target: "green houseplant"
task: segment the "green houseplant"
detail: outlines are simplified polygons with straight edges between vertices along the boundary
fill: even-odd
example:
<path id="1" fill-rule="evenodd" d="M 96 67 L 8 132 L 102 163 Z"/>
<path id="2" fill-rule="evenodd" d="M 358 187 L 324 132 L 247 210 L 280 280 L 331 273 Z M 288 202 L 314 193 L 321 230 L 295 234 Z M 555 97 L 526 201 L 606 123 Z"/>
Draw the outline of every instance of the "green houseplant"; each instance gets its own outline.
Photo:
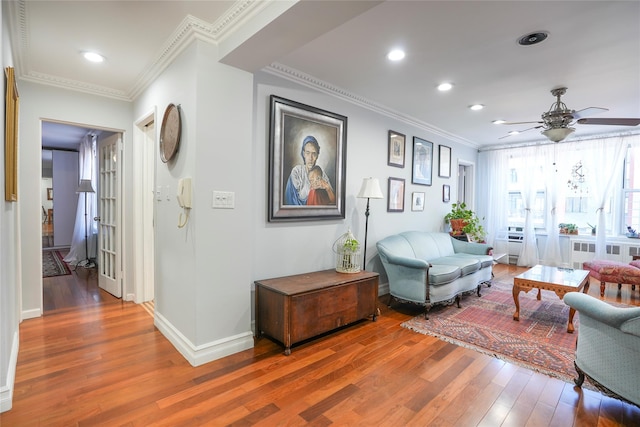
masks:
<path id="1" fill-rule="evenodd" d="M 451 235 L 459 235 L 466 234 L 470 240 L 479 242 L 484 241 L 486 233 L 477 216 L 472 210 L 468 209 L 465 203 L 461 202 L 462 203 L 453 203 L 451 211 L 445 216 L 445 222 L 451 225 L 452 230 Z"/>

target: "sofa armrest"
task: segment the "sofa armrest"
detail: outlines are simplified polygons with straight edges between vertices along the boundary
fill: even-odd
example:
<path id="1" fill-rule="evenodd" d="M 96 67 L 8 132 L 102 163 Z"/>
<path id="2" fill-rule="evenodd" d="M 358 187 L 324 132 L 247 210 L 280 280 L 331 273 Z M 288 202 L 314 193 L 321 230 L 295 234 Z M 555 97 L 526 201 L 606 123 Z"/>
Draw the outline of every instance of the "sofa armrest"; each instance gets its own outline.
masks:
<path id="1" fill-rule="evenodd" d="M 383 249 L 379 248 L 380 255 L 384 257 L 388 263 L 410 268 L 427 269 L 431 266 L 429 263 L 423 260 L 415 258 L 411 258 L 400 256 L 393 255 Z"/>
<path id="2" fill-rule="evenodd" d="M 600 300 L 583 293 L 577 292 L 571 292 L 566 294 L 563 298 L 566 304 L 575 309 L 582 315 L 586 316 L 617 329 L 636 336 L 640 336 L 640 307 L 629 307 L 627 308 L 615 307 Z"/>
<path id="3" fill-rule="evenodd" d="M 490 255 L 490 251 L 493 249 L 491 245 L 482 243 L 464 241 L 456 239 L 451 237 L 452 242 L 455 253 L 465 253 L 477 255 Z"/>

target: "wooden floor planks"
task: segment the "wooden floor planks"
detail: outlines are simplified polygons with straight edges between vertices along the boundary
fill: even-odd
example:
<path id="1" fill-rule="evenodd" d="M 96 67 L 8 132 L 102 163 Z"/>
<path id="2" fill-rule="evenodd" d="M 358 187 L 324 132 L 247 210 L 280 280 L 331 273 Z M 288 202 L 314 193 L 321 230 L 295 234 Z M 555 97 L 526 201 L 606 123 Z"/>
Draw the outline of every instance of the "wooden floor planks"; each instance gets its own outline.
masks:
<path id="1" fill-rule="evenodd" d="M 389 310 L 381 297 L 378 322 L 363 321 L 294 347 L 291 356 L 284 356 L 282 346 L 266 338 L 257 341 L 254 348 L 199 367 L 192 367 L 154 327 L 152 317 L 144 307 L 116 299 L 98 289 L 94 272 L 82 269 L 79 273 L 45 279 L 46 295 L 52 295 L 43 318 L 25 320 L 20 326 L 20 346 L 12 410 L 0 414 L 1 426 L 84 426 L 107 425 L 148 426 L 152 425 L 183 426 L 210 425 L 261 426 L 288 425 L 477 426 L 640 426 L 640 409 L 590 390 L 583 389 L 476 352 L 401 328 L 400 323 L 420 313 L 415 307 L 396 305 Z M 606 299 L 640 306 L 640 296 L 626 287 L 619 292 L 614 285 L 608 285 Z M 500 265 L 495 268 L 496 279 L 509 281 L 523 269 Z M 474 296 L 468 296 L 461 303 L 473 303 Z M 594 296 L 598 296 L 600 286 L 592 286 Z"/>

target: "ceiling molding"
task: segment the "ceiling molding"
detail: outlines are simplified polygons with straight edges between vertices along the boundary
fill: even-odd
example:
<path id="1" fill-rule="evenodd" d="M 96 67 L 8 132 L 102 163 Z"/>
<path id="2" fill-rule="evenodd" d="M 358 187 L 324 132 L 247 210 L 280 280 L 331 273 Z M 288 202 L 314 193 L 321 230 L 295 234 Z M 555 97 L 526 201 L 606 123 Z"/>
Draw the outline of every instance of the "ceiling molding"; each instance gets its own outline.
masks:
<path id="1" fill-rule="evenodd" d="M 235 31 L 243 21 L 265 7 L 266 2 L 251 0 L 238 1 L 228 10 L 226 14 L 213 23 L 209 23 L 190 15 L 186 16 L 156 55 L 154 60 L 144 72 L 140 74 L 135 83 L 128 91 L 117 90 L 76 80 L 66 79 L 43 73 L 30 71 L 28 61 L 21 53 L 28 52 L 29 36 L 25 0 L 9 1 L 10 30 L 12 34 L 13 51 L 16 58 L 16 69 L 18 78 L 24 80 L 57 87 L 131 102 L 135 99 L 157 78 L 188 45 L 195 40 L 199 40 L 216 45 L 219 41 Z"/>
<path id="2" fill-rule="evenodd" d="M 454 134 L 445 131 L 430 124 L 399 112 L 338 87 L 295 69 L 291 68 L 279 63 L 274 63 L 269 66 L 264 68 L 263 71 L 277 76 L 320 91 L 367 109 L 391 118 L 419 128 L 452 141 L 477 149 L 480 145 Z"/>
<path id="3" fill-rule="evenodd" d="M 132 101 L 125 92 L 102 86 L 90 84 L 85 82 L 61 78 L 57 76 L 34 72 L 30 72 L 26 74 L 21 75 L 22 80 L 38 83 L 81 92 L 96 95 L 127 101 Z"/>

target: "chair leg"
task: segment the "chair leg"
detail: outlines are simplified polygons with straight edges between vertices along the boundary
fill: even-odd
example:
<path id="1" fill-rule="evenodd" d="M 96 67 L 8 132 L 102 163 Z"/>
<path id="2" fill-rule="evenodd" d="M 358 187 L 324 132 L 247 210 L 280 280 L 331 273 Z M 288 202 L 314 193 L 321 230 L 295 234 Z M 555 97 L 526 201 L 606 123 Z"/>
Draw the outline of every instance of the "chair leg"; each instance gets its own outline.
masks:
<path id="1" fill-rule="evenodd" d="M 480 297 L 481 297 L 481 285 L 478 285 L 477 290 L 477 296 Z"/>
<path id="2" fill-rule="evenodd" d="M 574 379 L 574 383 L 579 387 L 581 387 L 584 381 L 585 377 L 585 374 L 576 364 L 574 360 L 574 366 L 579 377 Z"/>
<path id="3" fill-rule="evenodd" d="M 602 281 L 600 285 L 600 293 L 601 297 L 604 297 L 605 289 L 605 282 Z"/>
<path id="4" fill-rule="evenodd" d="M 390 308 L 391 307 L 392 297 L 391 293 L 389 293 L 387 305 Z"/>
<path id="5" fill-rule="evenodd" d="M 430 304 L 427 304 L 426 307 L 424 315 L 425 319 L 425 320 L 429 320 L 429 316 L 428 315 L 430 308 Z"/>
<path id="6" fill-rule="evenodd" d="M 460 295 L 456 295 L 455 300 L 458 308 L 461 308 L 460 301 L 461 300 Z"/>

